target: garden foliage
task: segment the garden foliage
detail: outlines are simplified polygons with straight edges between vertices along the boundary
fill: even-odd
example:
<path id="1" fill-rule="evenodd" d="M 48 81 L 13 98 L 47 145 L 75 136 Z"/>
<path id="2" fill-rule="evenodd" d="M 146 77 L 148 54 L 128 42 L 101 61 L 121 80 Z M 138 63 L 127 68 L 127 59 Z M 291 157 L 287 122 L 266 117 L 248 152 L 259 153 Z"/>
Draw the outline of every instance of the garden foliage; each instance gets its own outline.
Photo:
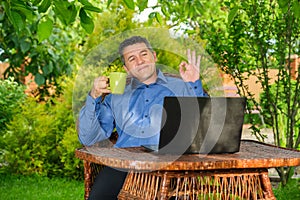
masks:
<path id="1" fill-rule="evenodd" d="M 0 170 L 1 173 L 36 174 L 46 176 L 59 176 L 77 178 L 82 178 L 82 164 L 80 160 L 75 158 L 74 154 L 75 148 L 81 147 L 78 140 L 73 116 L 72 105 L 72 93 L 73 85 L 72 81 L 65 79 L 64 91 L 64 95 L 52 100 L 53 103 L 38 103 L 33 99 L 28 97 L 23 103 L 20 108 L 20 112 L 16 113 L 7 125 L 7 129 L 0 138 L 3 143 L 1 146 L 2 152 L 0 158 L 1 167 Z"/>
<path id="2" fill-rule="evenodd" d="M 260 101 L 261 109 L 261 113 L 264 117 L 264 121 L 268 126 L 273 127 L 274 121 L 278 124 L 275 124 L 278 132 L 278 134 L 274 134 L 274 136 L 279 143 L 284 146 L 289 146 L 299 150 L 300 149 L 299 142 L 297 139 L 299 134 L 300 128 L 300 113 L 295 111 L 292 107 L 294 102 L 300 102 L 300 96 L 296 95 L 297 85 L 297 81 L 292 79 L 291 84 L 288 88 L 283 81 L 276 82 L 269 87 L 268 95 L 266 91 L 262 92 L 260 96 L 261 102 Z M 285 134 L 289 132 L 289 128 L 286 124 L 290 123 L 292 127 L 291 128 L 294 132 L 293 137 L 295 138 L 290 138 L 291 135 Z M 271 105 L 269 99 L 277 99 L 276 107 Z M 289 116 L 290 109 L 293 109 L 293 118 Z M 290 97 L 286 99 L 286 93 L 290 93 Z M 287 121 L 294 119 L 293 123 Z"/>
<path id="3" fill-rule="evenodd" d="M 15 82 L 13 78 L 11 78 L 4 80 L 0 79 L 0 125 L 1 123 L 0 129 L 0 133 L 5 130 L 6 124 L 6 123 L 10 121 L 15 114 L 19 112 L 20 108 L 20 103 L 21 105 L 24 100 L 26 95 L 24 93 L 24 86 L 19 84 Z"/>

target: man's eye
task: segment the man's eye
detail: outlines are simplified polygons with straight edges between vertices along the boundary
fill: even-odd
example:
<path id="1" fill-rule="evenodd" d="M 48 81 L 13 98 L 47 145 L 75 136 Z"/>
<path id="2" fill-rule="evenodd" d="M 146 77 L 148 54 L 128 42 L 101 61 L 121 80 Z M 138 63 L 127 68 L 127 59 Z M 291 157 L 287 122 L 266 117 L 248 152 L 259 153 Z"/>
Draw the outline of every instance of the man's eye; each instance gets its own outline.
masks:
<path id="1" fill-rule="evenodd" d="M 133 62 L 134 60 L 133 56 L 132 58 L 129 58 L 128 60 L 129 62 Z"/>

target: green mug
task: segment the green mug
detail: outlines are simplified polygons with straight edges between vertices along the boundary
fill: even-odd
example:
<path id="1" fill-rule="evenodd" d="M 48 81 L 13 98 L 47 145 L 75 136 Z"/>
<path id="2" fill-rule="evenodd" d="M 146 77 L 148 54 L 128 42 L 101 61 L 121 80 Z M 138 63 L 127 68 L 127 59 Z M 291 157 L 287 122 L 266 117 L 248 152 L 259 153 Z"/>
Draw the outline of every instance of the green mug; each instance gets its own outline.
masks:
<path id="1" fill-rule="evenodd" d="M 123 94 L 125 89 L 127 73 L 121 72 L 111 72 L 109 75 L 109 89 L 110 89 L 112 94 Z"/>

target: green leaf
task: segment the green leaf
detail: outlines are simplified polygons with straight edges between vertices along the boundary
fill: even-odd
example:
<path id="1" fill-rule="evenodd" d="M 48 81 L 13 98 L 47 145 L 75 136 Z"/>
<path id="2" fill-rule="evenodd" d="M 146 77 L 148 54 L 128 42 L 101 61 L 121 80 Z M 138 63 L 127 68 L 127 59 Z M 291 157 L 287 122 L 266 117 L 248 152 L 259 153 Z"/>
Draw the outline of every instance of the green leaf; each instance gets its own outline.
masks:
<path id="1" fill-rule="evenodd" d="M 92 6 L 84 6 L 83 9 L 90 11 L 99 13 L 103 11 L 102 10 L 96 7 Z"/>
<path id="2" fill-rule="evenodd" d="M 160 14 L 161 13 L 156 12 L 155 16 L 156 20 L 160 23 L 158 24 L 162 24 L 162 18 Z"/>
<path id="3" fill-rule="evenodd" d="M 300 2 L 298 1 L 294 1 L 292 8 L 292 10 L 294 13 L 296 18 L 300 19 Z"/>
<path id="4" fill-rule="evenodd" d="M 24 23 L 23 19 L 20 14 L 14 11 L 12 11 L 10 12 L 11 16 L 11 19 L 12 23 L 16 30 L 20 31 L 20 30 L 24 29 L 25 26 Z"/>
<path id="5" fill-rule="evenodd" d="M 149 0 L 139 0 L 137 1 L 137 5 L 138 7 L 140 12 L 141 12 L 145 10 L 146 7 L 147 9 L 148 1 Z"/>
<path id="6" fill-rule="evenodd" d="M 33 18 L 33 12 L 32 8 L 28 6 L 22 2 L 14 2 L 13 7 L 13 9 L 19 11 L 23 14 L 25 15 L 28 20 L 32 20 Z"/>
<path id="7" fill-rule="evenodd" d="M 22 53 L 26 53 L 30 48 L 31 47 L 31 43 L 30 43 L 26 41 L 21 41 L 20 44 L 20 46 Z"/>
<path id="8" fill-rule="evenodd" d="M 51 4 L 51 0 L 43 0 L 39 7 L 38 8 L 39 13 L 43 13 L 47 11 Z"/>
<path id="9" fill-rule="evenodd" d="M 84 23 L 88 23 L 90 18 L 89 17 L 86 12 L 83 8 L 81 8 L 79 14 L 79 16 L 82 22 Z"/>
<path id="10" fill-rule="evenodd" d="M 43 74 L 48 75 L 52 72 L 54 67 L 53 68 L 53 64 L 50 60 L 49 64 L 44 66 L 42 70 L 43 72 Z"/>
<path id="11" fill-rule="evenodd" d="M 69 24 L 75 21 L 77 14 L 77 10 L 75 5 L 74 4 L 70 4 L 72 5 L 68 6 L 68 12 L 69 10 L 68 14 L 69 20 L 67 21 L 68 23 Z"/>
<path id="12" fill-rule="evenodd" d="M 288 6 L 289 1 L 285 0 L 278 0 L 278 2 L 279 6 L 283 9 L 287 8 Z"/>
<path id="13" fill-rule="evenodd" d="M 75 7 L 74 3 L 64 2 L 58 1 L 54 1 L 54 11 L 57 16 L 64 25 L 66 25 L 66 26 L 75 21 L 77 13 L 76 6 Z"/>
<path id="14" fill-rule="evenodd" d="M 235 6 L 234 8 L 230 10 L 228 17 L 228 25 L 229 25 L 233 22 L 234 18 L 235 17 L 237 13 L 239 8 L 237 7 L 239 6 Z"/>
<path id="15" fill-rule="evenodd" d="M 112 0 L 108 0 L 107 5 L 108 8 L 112 2 Z"/>
<path id="16" fill-rule="evenodd" d="M 45 83 L 45 77 L 39 73 L 36 73 L 35 75 L 35 79 L 34 77 L 36 83 L 40 86 L 41 85 Z"/>
<path id="17" fill-rule="evenodd" d="M 125 4 L 129 9 L 134 10 L 135 6 L 135 4 L 133 0 L 123 0 Z"/>
<path id="18" fill-rule="evenodd" d="M 89 17 L 83 8 L 81 8 L 79 14 L 81 21 L 81 26 L 85 29 L 87 33 L 91 34 L 93 32 L 94 26 L 93 20 Z"/>
<path id="19" fill-rule="evenodd" d="M 194 30 L 187 30 L 186 33 L 191 34 L 195 34 L 197 32 Z"/>
<path id="20" fill-rule="evenodd" d="M 51 35 L 53 27 L 53 23 L 51 19 L 47 18 L 46 21 L 41 22 L 38 24 L 37 35 L 38 35 L 38 39 L 40 42 L 44 40 L 45 39 L 49 38 L 50 34 Z"/>
<path id="21" fill-rule="evenodd" d="M 186 3 L 183 7 L 183 10 L 184 16 L 181 17 L 189 17 L 190 9 L 190 4 Z"/>
<path id="22" fill-rule="evenodd" d="M 92 20 L 90 23 L 83 23 L 81 20 L 81 25 L 88 34 L 94 33 L 93 32 L 94 28 L 94 24 Z"/>
<path id="23" fill-rule="evenodd" d="M 156 12 L 153 12 L 149 14 L 148 18 L 151 19 L 155 18 L 156 16 Z"/>
<path id="24" fill-rule="evenodd" d="M 164 15 L 169 18 L 170 17 L 169 13 L 166 8 L 167 7 L 161 7 L 161 10 Z"/>
<path id="25" fill-rule="evenodd" d="M 34 0 L 33 5 L 37 5 L 43 0 Z"/>
<path id="26" fill-rule="evenodd" d="M 92 6 L 92 4 L 87 0 L 79 0 L 79 2 L 85 6 Z"/>

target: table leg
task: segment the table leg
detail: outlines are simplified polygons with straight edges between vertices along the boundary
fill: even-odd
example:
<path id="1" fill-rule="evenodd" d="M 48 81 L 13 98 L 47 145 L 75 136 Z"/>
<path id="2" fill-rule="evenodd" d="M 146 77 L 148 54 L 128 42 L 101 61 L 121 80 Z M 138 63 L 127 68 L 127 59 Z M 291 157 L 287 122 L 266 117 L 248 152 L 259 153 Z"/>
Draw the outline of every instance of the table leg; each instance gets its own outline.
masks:
<path id="1" fill-rule="evenodd" d="M 268 175 L 268 171 L 266 172 L 261 174 L 261 179 L 262 185 L 264 192 L 265 197 L 266 195 L 266 199 L 271 200 L 276 200 L 276 199 L 272 190 L 272 186 Z"/>
<path id="2" fill-rule="evenodd" d="M 91 181 L 92 177 L 91 179 L 92 174 L 91 169 L 91 163 L 87 161 L 84 161 L 84 189 L 85 187 L 84 199 L 87 200 L 89 196 L 91 189 L 91 185 L 92 185 Z"/>
<path id="3" fill-rule="evenodd" d="M 94 183 L 96 177 L 102 169 L 103 167 L 104 166 L 94 163 L 84 160 L 84 189 L 85 187 L 84 195 L 84 199 L 87 200 L 91 191 L 92 186 Z"/>

